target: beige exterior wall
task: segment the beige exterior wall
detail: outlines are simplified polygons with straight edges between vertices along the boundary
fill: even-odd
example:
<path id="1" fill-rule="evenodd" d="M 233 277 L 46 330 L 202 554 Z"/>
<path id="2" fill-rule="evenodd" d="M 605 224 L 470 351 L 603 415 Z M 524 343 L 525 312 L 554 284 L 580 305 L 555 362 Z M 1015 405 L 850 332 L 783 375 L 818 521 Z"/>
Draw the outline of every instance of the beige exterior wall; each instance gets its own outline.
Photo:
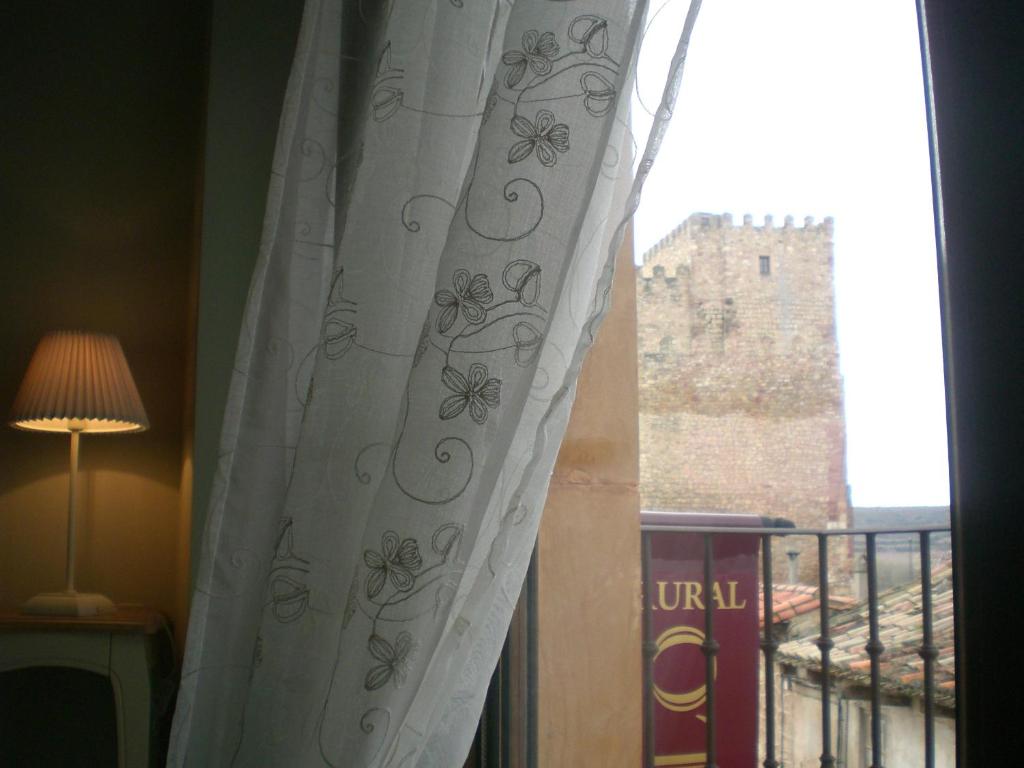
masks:
<path id="1" fill-rule="evenodd" d="M 641 495 L 643 508 L 739 512 L 787 518 L 801 527 L 847 527 L 848 511 L 845 471 L 845 436 L 833 300 L 832 223 L 794 225 L 789 217 L 781 227 L 769 220 L 755 227 L 749 217 L 735 226 L 729 216 L 694 214 L 646 255 L 637 275 L 640 393 Z M 838 543 L 831 555 L 834 575 L 848 574 L 847 547 Z M 801 578 L 816 581 L 816 557 L 801 557 Z"/>
<path id="2" fill-rule="evenodd" d="M 820 688 L 811 681 L 796 678 L 785 691 L 780 681 L 776 695 L 784 710 L 777 719 L 777 760 L 793 768 L 819 768 L 822 749 L 821 736 L 821 707 Z M 900 703 L 890 701 L 882 705 L 882 755 L 877 764 L 898 768 L 924 765 L 924 718 L 919 701 Z M 861 690 L 859 699 L 850 693 L 843 696 L 841 718 L 837 693 L 832 696 L 832 751 L 839 764 L 848 768 L 868 768 L 872 765 L 870 746 L 871 707 Z M 955 721 L 951 712 L 939 709 L 935 721 L 935 768 L 953 768 L 955 761 Z"/>
<path id="3" fill-rule="evenodd" d="M 550 486 L 538 543 L 539 587 L 539 759 L 541 768 L 564 768 L 568 766 L 639 766 L 642 740 L 640 556 L 637 407 L 635 300 L 630 236 L 620 254 L 610 310 L 581 373 L 573 411 Z"/>

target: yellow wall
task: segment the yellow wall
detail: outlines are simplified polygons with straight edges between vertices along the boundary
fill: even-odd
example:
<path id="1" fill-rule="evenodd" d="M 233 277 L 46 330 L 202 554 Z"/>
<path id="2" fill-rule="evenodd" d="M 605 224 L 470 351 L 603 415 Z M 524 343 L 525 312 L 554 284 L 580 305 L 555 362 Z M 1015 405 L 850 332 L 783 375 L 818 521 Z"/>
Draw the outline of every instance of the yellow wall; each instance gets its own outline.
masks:
<path id="1" fill-rule="evenodd" d="M 80 590 L 102 591 L 118 602 L 137 602 L 158 607 L 182 624 L 182 547 L 187 547 L 188 498 L 180 493 L 189 472 L 185 457 L 189 345 L 190 273 L 193 265 L 196 199 L 204 85 L 206 3 L 187 0 L 175 4 L 62 4 L 60 12 L 27 3 L 7 11 L 0 102 L 6 105 L 0 127 L 0 227 L 5 235 L 0 250 L 0 360 L 0 412 L 7 413 L 37 340 L 52 328 L 81 328 L 119 335 L 151 422 L 151 430 L 139 435 L 82 438 L 77 583 Z M 69 439 L 0 427 L 0 608 L 12 609 L 36 592 L 63 588 Z"/>

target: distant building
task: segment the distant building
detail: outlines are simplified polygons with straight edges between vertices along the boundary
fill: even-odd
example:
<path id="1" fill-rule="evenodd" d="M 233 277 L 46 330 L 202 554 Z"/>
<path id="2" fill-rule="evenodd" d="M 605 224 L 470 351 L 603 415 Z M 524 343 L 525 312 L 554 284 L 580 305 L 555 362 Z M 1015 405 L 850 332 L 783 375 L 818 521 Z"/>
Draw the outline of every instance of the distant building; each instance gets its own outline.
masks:
<path id="1" fill-rule="evenodd" d="M 845 458 L 845 433 L 833 294 L 832 220 L 795 226 L 790 216 L 778 227 L 767 216 L 763 226 L 755 226 L 749 216 L 736 226 L 729 215 L 693 214 L 645 255 L 637 273 L 640 396 L 641 496 L 644 509 L 709 510 L 788 518 L 800 527 L 848 527 L 849 518 Z M 831 572 L 837 591 L 848 587 L 850 545 L 838 539 L 830 549 Z M 800 558 L 800 581 L 817 582 L 816 553 Z M 785 573 L 785 559 L 780 551 L 778 574 Z M 799 544 L 805 551 L 815 543 L 804 538 Z"/>
<path id="2" fill-rule="evenodd" d="M 921 588 L 919 581 L 886 591 L 879 596 L 880 640 L 885 649 L 881 658 L 882 723 L 882 755 L 876 762 L 870 759 L 870 661 L 865 649 L 869 637 L 868 608 L 865 602 L 832 615 L 829 628 L 835 645 L 831 653 L 833 750 L 839 766 L 866 768 L 871 765 L 909 766 L 924 765 L 923 662 L 918 653 L 922 643 Z M 818 626 L 806 625 L 804 637 L 785 642 L 779 647 L 776 700 L 781 703 L 777 724 L 780 762 L 788 768 L 817 768 L 821 751 L 821 711 L 820 652 L 817 646 Z M 948 563 L 932 571 L 933 641 L 939 653 L 935 665 L 936 696 L 936 768 L 951 768 L 954 764 L 955 700 L 952 569 Z"/>
<path id="3" fill-rule="evenodd" d="M 920 574 L 920 540 L 918 534 L 887 534 L 876 537 L 877 568 L 879 589 L 885 589 L 917 580 Z M 852 510 L 852 528 L 909 528 L 929 526 L 950 526 L 950 514 L 948 505 L 927 507 L 857 507 Z M 855 536 L 853 549 L 855 578 L 854 591 L 861 598 L 866 596 L 865 536 Z M 951 534 L 947 532 L 929 534 L 933 565 L 951 558 Z"/>

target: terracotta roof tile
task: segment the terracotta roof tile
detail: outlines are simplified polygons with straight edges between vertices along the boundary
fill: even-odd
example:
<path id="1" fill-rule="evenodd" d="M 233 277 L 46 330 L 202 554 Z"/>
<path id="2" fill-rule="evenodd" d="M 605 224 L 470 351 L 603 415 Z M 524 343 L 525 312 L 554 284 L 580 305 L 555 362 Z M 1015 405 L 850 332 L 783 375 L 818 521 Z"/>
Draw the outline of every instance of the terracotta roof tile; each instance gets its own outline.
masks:
<path id="1" fill-rule="evenodd" d="M 772 594 L 773 612 L 773 624 L 787 622 L 798 616 L 818 611 L 820 604 L 817 587 L 806 585 L 779 584 L 774 586 Z M 850 597 L 830 595 L 829 602 L 833 611 L 850 607 L 855 601 Z M 763 629 L 763 591 L 760 591 L 758 603 L 759 609 L 759 624 Z"/>
<path id="2" fill-rule="evenodd" d="M 921 594 L 920 583 L 894 588 L 879 595 L 879 638 L 885 648 L 881 656 L 882 688 L 888 692 L 919 697 L 923 694 L 923 663 L 918 652 L 922 641 Z M 830 626 L 834 647 L 830 656 L 834 677 L 867 686 L 870 682 L 870 660 L 865 650 L 869 635 L 869 611 L 866 603 L 859 603 L 832 616 Z M 933 642 L 940 652 L 935 664 L 936 702 L 952 708 L 955 696 L 953 645 L 952 584 L 951 566 L 947 563 L 932 571 L 933 627 Z M 798 666 L 820 669 L 820 653 L 815 644 L 815 635 L 792 640 L 780 645 L 779 660 Z"/>

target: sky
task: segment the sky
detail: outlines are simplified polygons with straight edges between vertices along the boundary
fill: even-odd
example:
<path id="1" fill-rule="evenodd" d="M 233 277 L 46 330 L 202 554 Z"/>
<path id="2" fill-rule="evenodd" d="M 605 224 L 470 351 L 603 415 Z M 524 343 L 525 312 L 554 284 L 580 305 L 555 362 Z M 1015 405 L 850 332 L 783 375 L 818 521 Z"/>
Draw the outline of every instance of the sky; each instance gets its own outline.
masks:
<path id="1" fill-rule="evenodd" d="M 705 0 L 696 24 L 672 122 L 646 186 L 635 222 L 637 258 L 692 212 L 731 213 L 736 223 L 749 212 L 758 226 L 769 213 L 779 226 L 788 213 L 801 225 L 805 216 L 834 218 L 836 314 L 847 433 L 847 473 L 853 506 L 947 505 L 949 498 L 944 391 L 929 159 L 916 12 L 913 0 Z M 664 5 L 645 37 L 633 107 L 635 133 L 642 147 L 649 125 L 643 110 L 659 103 L 666 59 L 674 49 L 687 4 L 684 0 L 653 0 L 652 13 Z"/>

